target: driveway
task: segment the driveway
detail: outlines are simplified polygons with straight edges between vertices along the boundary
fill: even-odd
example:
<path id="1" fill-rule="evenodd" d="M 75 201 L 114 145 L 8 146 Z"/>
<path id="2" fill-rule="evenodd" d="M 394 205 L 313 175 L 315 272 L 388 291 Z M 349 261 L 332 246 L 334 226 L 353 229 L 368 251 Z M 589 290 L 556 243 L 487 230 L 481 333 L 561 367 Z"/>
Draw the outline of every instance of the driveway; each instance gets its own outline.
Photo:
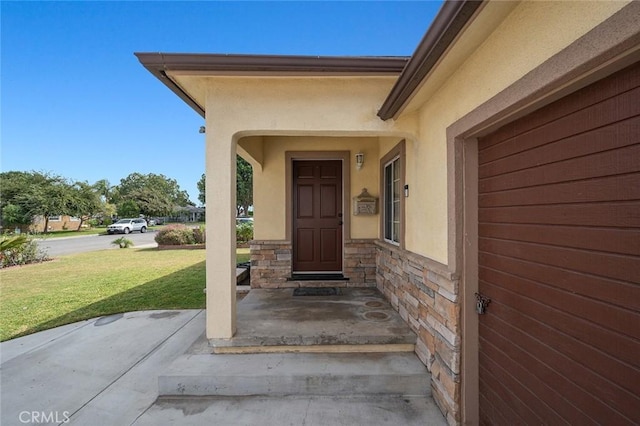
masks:
<path id="1" fill-rule="evenodd" d="M 40 424 L 109 426 L 118 425 L 152 426 L 163 425 L 206 425 L 262 426 L 285 425 L 347 426 L 360 425 L 446 426 L 446 421 L 430 397 L 389 395 L 345 396 L 300 395 L 158 398 L 158 381 L 178 357 L 192 356 L 184 353 L 198 339 L 205 339 L 205 310 L 131 312 L 83 321 L 0 343 L 2 386 L 0 425 Z M 235 382 L 241 383 L 256 370 L 256 365 L 248 364 Z M 286 377 L 294 371 L 286 363 L 278 367 Z M 289 358 L 292 354 L 278 354 L 282 358 Z M 356 359 L 365 355 L 353 354 Z"/>
<path id="2" fill-rule="evenodd" d="M 148 311 L 120 314 L 79 322 L 1 343 L 2 391 L 0 425 L 38 424 L 117 425 L 130 425 L 153 404 L 157 397 L 158 375 L 196 339 L 204 332 L 204 310 L 182 310 L 178 311 Z"/>
<path id="3" fill-rule="evenodd" d="M 59 256 L 108 249 L 116 249 L 117 247 L 111 244 L 112 241 L 124 235 L 119 234 L 115 235 L 97 235 L 59 238 L 55 238 L 38 240 L 38 246 L 46 250 L 49 256 L 54 258 Z M 158 246 L 154 239 L 156 234 L 156 231 L 149 231 L 143 234 L 139 233 L 134 233 L 124 236 L 134 242 L 134 247 L 153 247 Z"/>

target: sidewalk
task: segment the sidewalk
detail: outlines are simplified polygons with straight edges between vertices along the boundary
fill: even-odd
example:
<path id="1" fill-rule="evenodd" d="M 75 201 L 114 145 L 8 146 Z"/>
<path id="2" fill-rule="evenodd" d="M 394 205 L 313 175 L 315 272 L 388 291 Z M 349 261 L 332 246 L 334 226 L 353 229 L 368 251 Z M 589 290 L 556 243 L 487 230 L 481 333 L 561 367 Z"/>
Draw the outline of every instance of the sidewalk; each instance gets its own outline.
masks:
<path id="1" fill-rule="evenodd" d="M 1 370 L 1 410 L 0 425 L 18 425 L 26 423 L 58 424 L 70 419 L 67 424 L 90 425 L 130 425 L 155 402 L 157 397 L 158 375 L 201 335 L 204 329 L 204 310 L 184 310 L 180 311 L 148 311 L 127 313 L 85 321 L 0 343 Z M 32 415 L 36 415 L 40 421 L 33 421 Z"/>
<path id="2" fill-rule="evenodd" d="M 432 399 L 418 396 L 380 395 L 354 396 L 321 396 L 307 395 L 196 397 L 158 397 L 158 377 L 197 340 L 204 338 L 205 310 L 183 310 L 179 311 L 144 311 L 119 314 L 68 325 L 0 343 L 1 373 L 0 389 L 1 409 L 0 425 L 40 424 L 62 424 L 98 426 L 143 425 L 266 425 L 349 425 L 417 425 L 446 425 L 445 421 Z M 289 368 L 286 362 L 281 368 Z"/>

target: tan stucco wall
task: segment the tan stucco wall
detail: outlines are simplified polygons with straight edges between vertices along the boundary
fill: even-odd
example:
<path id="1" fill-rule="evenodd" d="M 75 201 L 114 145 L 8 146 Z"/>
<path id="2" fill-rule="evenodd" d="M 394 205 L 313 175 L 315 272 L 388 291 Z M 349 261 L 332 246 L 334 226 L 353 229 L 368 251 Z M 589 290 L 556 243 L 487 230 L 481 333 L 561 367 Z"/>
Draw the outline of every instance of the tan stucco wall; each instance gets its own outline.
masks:
<path id="1" fill-rule="evenodd" d="M 549 2 L 533 1 L 518 3 L 493 2 L 486 6 L 469 30 L 461 36 L 449 54 L 454 60 L 444 59 L 432 73 L 406 108 L 395 120 L 382 121 L 375 115 L 396 79 L 392 76 L 365 77 L 311 76 L 210 76 L 173 73 L 171 77 L 206 106 L 207 144 L 239 143 L 238 152 L 249 159 L 257 170 L 255 182 L 256 213 L 256 239 L 285 239 L 284 188 L 284 151 L 336 149 L 358 151 L 362 149 L 354 139 L 325 139 L 331 137 L 378 137 L 378 145 L 368 143 L 367 147 L 379 160 L 403 136 L 406 140 L 406 182 L 410 188 L 410 196 L 406 200 L 406 249 L 448 265 L 447 149 L 446 142 L 447 127 L 522 77 L 528 72 L 567 46 L 628 3 L 612 1 L 574 2 L 557 1 Z M 370 160 L 361 172 L 352 171 L 352 197 L 365 186 L 379 196 L 379 184 L 370 173 L 378 174 L 378 163 L 373 170 Z M 352 225 L 351 238 L 369 238 L 378 236 L 378 224 L 373 225 L 373 218 L 356 218 Z M 286 136 L 323 136 L 309 148 L 302 139 L 275 139 Z M 208 156 L 215 155 L 215 149 L 210 149 Z"/>
<path id="2" fill-rule="evenodd" d="M 286 170 L 285 151 L 350 151 L 350 185 L 348 189 L 351 198 L 358 195 L 365 186 L 373 196 L 378 196 L 378 139 L 369 137 L 317 137 L 299 136 L 295 137 L 277 136 L 263 137 L 263 157 L 262 170 L 254 170 L 254 238 L 260 240 L 286 240 L 286 201 Z M 353 216 L 352 205 L 347 205 L 343 211 L 350 222 L 350 235 L 344 238 L 377 238 L 379 216 Z M 355 155 L 358 151 L 365 153 L 365 164 L 360 171 L 355 169 Z"/>
<path id="3" fill-rule="evenodd" d="M 384 122 L 375 115 L 395 80 L 394 76 L 360 77 L 294 77 L 210 76 L 175 74 L 174 78 L 184 87 L 199 93 L 206 92 L 206 112 L 207 144 L 237 144 L 237 152 L 253 165 L 254 171 L 254 215 L 255 219 L 254 238 L 262 240 L 286 240 L 286 212 L 285 151 L 350 151 L 350 198 L 358 194 L 366 187 L 372 195 L 379 196 L 378 164 L 380 156 L 377 135 L 385 135 L 396 143 L 401 138 L 415 133 L 416 117 L 411 115 L 396 122 Z M 349 213 L 350 233 L 344 238 L 378 238 L 379 216 L 352 216 L 350 203 L 346 208 Z M 365 166 L 359 171 L 355 170 L 355 156 L 358 151 L 366 154 Z M 207 177 L 214 182 L 220 181 L 208 172 Z M 216 155 L 216 149 L 210 149 L 208 155 Z"/>
<path id="4" fill-rule="evenodd" d="M 346 132 L 357 132 L 364 135 L 372 132 L 393 131 L 398 123 L 382 122 L 376 114 L 395 80 L 395 76 L 359 77 L 300 77 L 296 76 L 282 77 L 248 76 L 206 76 L 172 72 L 172 78 L 190 93 L 194 90 L 198 98 L 205 97 L 204 103 L 206 111 L 207 129 L 214 129 L 220 136 L 242 134 L 311 134 L 320 132 L 336 135 Z"/>
<path id="5" fill-rule="evenodd" d="M 418 113 L 419 121 L 416 143 L 407 143 L 407 181 L 411 189 L 411 196 L 405 201 L 408 214 L 406 249 L 443 263 L 448 263 L 447 206 L 447 161 L 446 130 L 448 126 L 507 87 L 624 6 L 627 2 L 559 2 L 525 2 L 517 6 L 465 62 L 455 68 L 437 70 L 450 76 L 442 85 L 434 89 L 428 82 L 420 90 L 431 91 L 431 95 L 422 105 L 412 105 L 411 114 Z M 460 41 L 461 45 L 470 42 L 463 37 Z"/>

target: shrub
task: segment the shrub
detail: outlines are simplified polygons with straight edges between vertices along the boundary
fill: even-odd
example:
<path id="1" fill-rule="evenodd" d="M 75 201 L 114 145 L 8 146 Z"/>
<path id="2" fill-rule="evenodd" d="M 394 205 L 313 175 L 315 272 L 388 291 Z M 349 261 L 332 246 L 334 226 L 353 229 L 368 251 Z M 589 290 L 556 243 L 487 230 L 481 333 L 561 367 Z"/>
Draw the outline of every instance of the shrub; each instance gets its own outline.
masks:
<path id="1" fill-rule="evenodd" d="M 11 266 L 23 265 L 33 263 L 39 263 L 48 260 L 48 256 L 44 250 L 38 248 L 36 241 L 30 239 L 24 235 L 18 235 L 20 236 L 7 237 L 3 237 L 0 240 L 0 268 Z"/>
<path id="2" fill-rule="evenodd" d="M 196 244 L 204 244 L 206 240 L 206 230 L 205 226 L 202 225 L 198 228 L 193 230 L 194 239 Z"/>
<path id="3" fill-rule="evenodd" d="M 134 245 L 133 241 L 124 237 L 120 237 L 115 240 L 113 240 L 111 244 L 119 246 L 119 248 L 128 248 Z"/>
<path id="4" fill-rule="evenodd" d="M 169 225 L 157 232 L 154 240 L 160 245 L 182 245 L 195 244 L 196 240 L 194 234 L 194 230 L 184 225 Z"/>
<path id="5" fill-rule="evenodd" d="M 238 242 L 247 242 L 253 239 L 253 225 L 250 223 L 243 223 L 236 226 L 236 238 Z"/>

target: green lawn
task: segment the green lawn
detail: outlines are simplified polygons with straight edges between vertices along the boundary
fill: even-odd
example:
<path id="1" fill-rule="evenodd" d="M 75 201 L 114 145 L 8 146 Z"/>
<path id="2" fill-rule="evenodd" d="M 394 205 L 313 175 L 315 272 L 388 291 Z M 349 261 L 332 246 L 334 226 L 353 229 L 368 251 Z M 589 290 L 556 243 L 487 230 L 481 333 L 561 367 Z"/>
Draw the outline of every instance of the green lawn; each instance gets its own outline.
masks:
<path id="1" fill-rule="evenodd" d="M 124 249 L 92 252 L 62 257 L 50 262 L 0 270 L 0 341 L 6 340 L 81 320 L 122 312 L 155 309 L 181 309 L 204 308 L 205 302 L 203 290 L 205 286 L 205 250 L 174 250 L 160 251 L 153 249 Z M 238 249 L 238 262 L 248 261 L 248 249 Z"/>

